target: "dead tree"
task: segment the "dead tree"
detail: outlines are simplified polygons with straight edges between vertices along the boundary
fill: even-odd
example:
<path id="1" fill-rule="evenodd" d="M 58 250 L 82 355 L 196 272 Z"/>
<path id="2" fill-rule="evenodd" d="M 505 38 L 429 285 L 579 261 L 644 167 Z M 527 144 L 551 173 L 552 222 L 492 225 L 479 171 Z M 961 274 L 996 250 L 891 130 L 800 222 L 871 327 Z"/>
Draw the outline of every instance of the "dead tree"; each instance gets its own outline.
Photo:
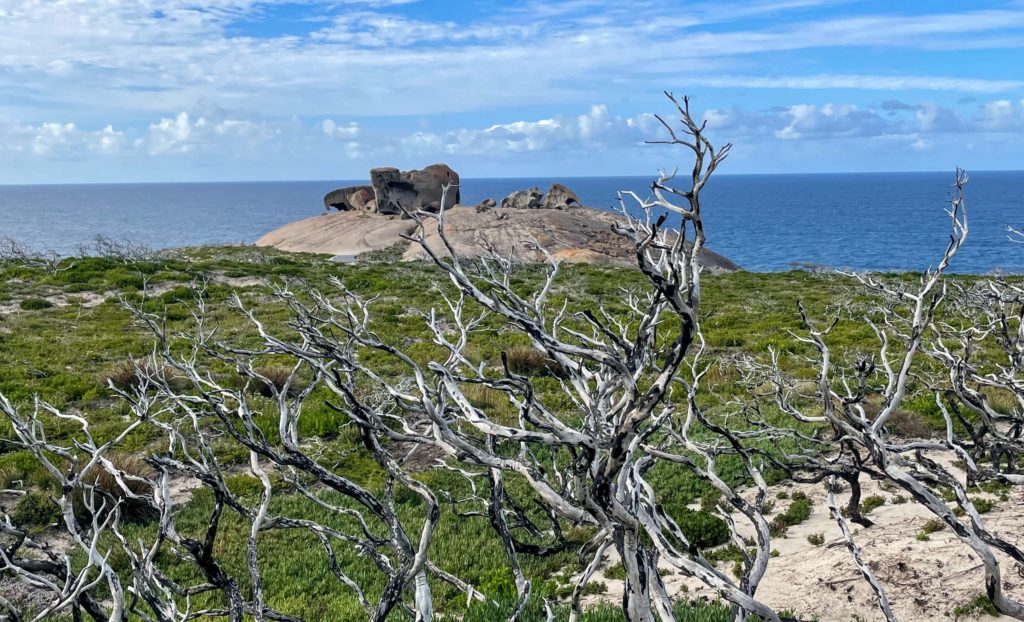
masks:
<path id="1" fill-rule="evenodd" d="M 627 194 L 644 214 L 638 219 L 625 215 L 614 231 L 633 243 L 637 263 L 651 290 L 625 294 L 629 317 L 617 317 L 605 309 L 570 310 L 567 305 L 549 305 L 561 266 L 549 258 L 542 283 L 527 295 L 513 287 L 514 257 L 491 257 L 474 262 L 461 257 L 445 236 L 445 212 L 409 214 L 419 225 L 413 236 L 454 287 L 455 295 L 442 294 L 445 306 L 425 315 L 432 339 L 447 352 L 446 358 L 423 365 L 375 333 L 371 323 L 371 303 L 338 282 L 334 293 L 310 292 L 311 300 L 283 289 L 277 295 L 292 307 L 290 330 L 301 338 L 282 336 L 266 328 L 254 310 L 245 311 L 266 347 L 259 352 L 232 351 L 239 356 L 270 354 L 290 356 L 324 382 L 334 395 L 332 405 L 358 426 L 368 448 L 397 481 L 404 481 L 400 463 L 389 456 L 386 447 L 428 448 L 487 492 L 473 495 L 504 542 L 519 593 L 514 619 L 530 596 L 530 583 L 520 569 L 517 556 L 560 547 L 560 522 L 587 527 L 594 534 L 584 550 L 589 562 L 572 595 L 573 619 L 578 616 L 580 591 L 608 548 L 616 549 L 627 572 L 623 608 L 630 621 L 673 620 L 672 601 L 659 575 L 659 561 L 699 578 L 737 607 L 737 620 L 753 612 L 770 621 L 780 617 L 755 597 L 771 551 L 769 531 L 762 509 L 766 487 L 757 465 L 737 435 L 704 415 L 695 398 L 704 372 L 699 321 L 701 267 L 699 257 L 705 241 L 700 194 L 730 148 L 715 149 L 691 114 L 688 102 L 670 97 L 683 121 L 679 130 L 663 120 L 672 144 L 687 147 L 695 159 L 684 186 L 676 187 L 676 174 L 663 173 L 653 185 L 650 200 Z M 658 493 L 645 476 L 656 462 L 667 462 L 707 480 L 756 532 L 756 544 L 738 581 L 719 570 L 689 541 L 674 518 L 662 509 Z M 485 320 L 527 336 L 559 381 L 573 411 L 563 413 L 546 404 L 529 377 L 513 372 L 504 354 L 498 374 L 466 350 L 472 336 Z M 727 453 L 740 456 L 758 493 L 751 503 L 716 473 L 716 457 Z M 550 517 L 543 529 L 532 523 L 505 492 L 506 477 L 526 484 Z M 467 397 L 465 388 L 475 386 L 499 393 L 516 413 L 515 421 L 499 421 Z M 382 376 L 365 362 L 365 351 L 375 351 L 403 364 L 405 382 Z M 247 434 L 233 433 L 236 439 L 271 463 L 289 462 Z M 282 417 L 280 438 L 293 438 L 294 420 Z M 718 436 L 716 441 L 697 441 L 690 434 L 698 427 Z M 515 534 L 532 531 L 549 544 L 531 544 Z M 391 410 L 366 400 L 366 394 L 387 396 Z M 419 554 L 411 556 L 412 573 L 428 571 Z M 441 248 L 428 245 L 428 230 L 436 228 Z M 181 371 L 205 384 L 204 376 L 186 364 Z M 678 232 L 665 227 L 667 217 L 679 218 Z M 429 490 L 417 490 L 431 507 L 435 502 Z M 397 586 L 410 576 L 396 575 Z"/>
<path id="2" fill-rule="evenodd" d="M 914 287 L 886 282 L 870 275 L 855 275 L 862 284 L 882 300 L 864 320 L 873 330 L 879 342 L 878 352 L 848 368 L 835 364 L 826 338 L 835 325 L 819 328 L 800 308 L 806 332 L 797 337 L 817 353 L 818 377 L 814 391 L 802 396 L 780 370 L 779 356 L 767 364 L 748 361 L 748 369 L 757 371 L 778 408 L 800 423 L 820 424 L 829 431 L 825 439 L 806 439 L 820 447 L 814 455 L 784 457 L 791 474 L 806 468 L 817 474 L 830 473 L 830 491 L 837 475 L 854 482 L 862 475 L 896 484 L 939 519 L 980 558 L 986 572 L 985 593 L 1000 612 L 1024 620 L 1024 606 L 1003 593 L 1002 569 L 995 555 L 998 550 L 1018 564 L 1024 563 L 1024 554 L 1017 544 L 989 531 L 968 494 L 969 487 L 988 478 L 1021 484 L 1020 474 L 999 471 L 1000 455 L 1019 455 L 1019 408 L 1014 415 L 996 412 L 977 388 L 980 384 L 1013 392 L 1012 368 L 1000 366 L 1006 376 L 983 374 L 970 362 L 976 340 L 996 334 L 1012 360 L 1018 344 L 998 311 L 1005 300 L 997 296 L 987 321 L 955 331 L 936 320 L 936 312 L 948 297 L 943 275 L 967 238 L 968 230 L 964 192 L 967 176 L 958 170 L 948 213 L 951 225 L 950 241 L 937 267 L 926 271 Z M 895 438 L 887 427 L 892 417 L 903 405 L 915 381 L 927 391 L 932 391 L 947 428 L 942 438 L 933 440 Z M 849 530 L 842 525 L 842 517 L 834 512 L 857 564 L 878 595 L 878 604 L 888 620 L 895 619 L 882 587 L 862 562 Z M 948 371 L 949 381 L 945 389 L 930 379 L 922 360 L 930 357 Z M 977 466 L 976 456 L 995 451 L 994 468 L 985 472 Z M 979 424 L 974 424 L 956 410 L 961 403 L 979 416 Z M 943 490 L 950 490 L 963 519 L 943 500 Z M 881 400 L 878 413 L 869 415 L 869 398 Z M 971 438 L 961 437 L 956 424 L 964 424 Z M 958 460 L 964 464 L 963 475 L 950 465 Z M 988 283 L 989 291 L 1006 291 Z M 1015 469 L 1011 459 L 1007 471 Z"/>
<path id="3" fill-rule="evenodd" d="M 861 477 L 895 482 L 949 526 L 985 563 L 988 593 L 999 610 L 1022 618 L 1020 605 L 1004 595 L 995 550 L 1021 561 L 1017 546 L 988 531 L 966 492 L 971 483 L 987 478 L 1016 482 L 1016 463 L 998 457 L 990 470 L 977 468 L 975 455 L 1018 450 L 1019 428 L 977 396 L 994 387 L 1019 396 L 1013 365 L 994 373 L 972 365 L 971 332 L 953 335 L 934 318 L 946 292 L 943 274 L 967 236 L 962 174 L 950 210 L 953 235 L 944 257 L 913 289 L 859 276 L 884 303 L 866 320 L 879 338 L 879 352 L 848 369 L 834 363 L 827 341 L 830 328 L 819 328 L 801 308 L 806 331 L 798 337 L 816 354 L 818 377 L 810 396 L 782 371 L 781 354 L 743 362 L 753 399 L 712 412 L 703 407 L 709 356 L 701 330 L 702 191 L 730 149 L 714 147 L 690 112 L 688 100 L 671 97 L 682 125 L 664 123 L 670 144 L 686 148 L 694 160 L 687 174 L 661 173 L 648 198 L 623 194 L 623 219 L 613 230 L 631 243 L 644 283 L 643 291 L 622 291 L 623 310 L 579 306 L 558 296 L 560 263 L 549 256 L 538 285 L 524 292 L 515 256 L 461 257 L 445 234 L 445 211 L 409 213 L 418 227 L 410 237 L 421 245 L 449 286 L 439 290 L 440 304 L 423 315 L 429 337 L 444 354 L 425 363 L 375 331 L 373 303 L 336 280 L 330 292 L 280 287 L 274 296 L 291 310 L 287 327 L 272 327 L 237 297 L 232 302 L 248 321 L 258 346 L 224 342 L 208 316 L 200 287 L 190 328 L 173 336 L 161 318 L 132 306 L 133 317 L 155 337 L 156 347 L 137 390 L 119 392 L 133 414 L 123 433 L 107 443 L 94 442 L 87 419 L 40 404 L 27 417 L 0 399 L 20 445 L 30 450 L 60 484 L 64 528 L 90 562 L 77 572 L 58 554 L 47 567 L 34 565 L 33 542 L 7 519 L 4 568 L 54 594 L 45 614 L 68 611 L 98 619 L 180 621 L 202 618 L 297 620 L 268 606 L 257 552 L 261 539 L 276 530 L 304 530 L 323 545 L 324 561 L 375 622 L 399 611 L 420 622 L 434 619 L 431 583 L 447 581 L 477 601 L 488 598 L 429 558 L 443 502 L 464 516 L 486 517 L 503 545 L 518 593 L 509 618 L 519 619 L 534 594 L 520 558 L 565 550 L 568 526 L 590 538 L 579 552 L 583 568 L 570 599 L 570 620 L 579 620 L 582 590 L 609 550 L 616 551 L 626 572 L 622 608 L 629 622 L 673 621 L 673 601 L 658 572 L 663 565 L 698 579 L 734 606 L 734 619 L 783 620 L 756 595 L 772 556 L 764 468 L 779 467 L 795 480 L 827 484 L 832 513 L 852 555 L 888 620 L 894 617 L 883 587 L 863 559 L 833 495 L 840 479 L 852 487 L 850 520 L 871 524 L 857 513 Z M 666 491 L 650 473 L 656 465 L 697 476 L 721 497 L 720 512 L 742 557 L 738 578 L 715 567 L 662 502 Z M 386 483 L 376 490 L 352 480 L 300 434 L 303 407 L 318 390 L 329 393 L 329 405 L 349 422 Z M 936 389 L 948 428 L 942 441 L 894 439 L 886 425 L 905 399 L 924 356 L 954 370 L 947 385 L 925 377 Z M 497 366 L 477 357 L 471 345 L 478 331 L 497 329 L 526 337 L 561 390 L 555 398 L 538 390 L 534 376 L 516 371 L 506 352 Z M 196 479 L 213 494 L 214 504 L 203 539 L 185 538 L 175 527 L 173 480 Z M 130 474 L 108 459 L 122 439 L 144 425 L 162 431 L 166 448 L 148 457 L 154 474 Z M 228 511 L 247 524 L 246 577 L 230 576 L 214 547 Z M 225 441 L 248 452 L 247 471 L 263 489 L 256 503 L 232 494 L 215 448 Z M 274 495 L 296 494 L 343 519 L 347 529 L 270 511 Z M 154 538 L 130 542 L 120 527 L 124 500 L 145 502 L 157 518 Z M 464 477 L 466 491 L 432 490 L 410 472 L 412 459 L 427 459 Z M 337 559 L 338 546 L 357 552 L 375 568 L 385 587 L 374 598 Z M 163 551 L 189 561 L 204 579 L 194 586 L 175 583 L 159 567 Z M 987 427 L 966 445 L 954 424 L 958 406 L 977 411 Z M 82 431 L 64 445 L 49 441 L 45 431 L 50 417 L 75 421 Z M 395 503 L 398 492 L 417 496 L 422 513 L 413 526 L 401 520 Z M 256 362 L 267 356 L 286 359 L 293 365 L 283 381 L 265 377 Z M 125 586 L 106 560 L 114 546 L 126 553 L 133 571 Z M 760 413 L 771 405 L 792 417 L 791 427 L 771 426 Z M 272 396 L 272 413 L 257 411 L 250 388 L 261 387 Z M 967 481 L 932 456 L 946 453 L 967 464 Z M 117 482 L 114 492 L 98 489 L 88 475 L 101 468 Z M 726 478 L 718 468 L 725 457 L 743 465 L 742 481 Z M 473 390 L 501 397 L 504 412 L 477 405 Z M 211 369 L 228 365 L 246 386 L 227 384 Z M 951 489 L 966 517 L 960 519 L 942 500 L 941 489 Z M 384 357 L 403 372 L 386 375 L 370 362 Z M 1003 335 L 995 305 L 985 337 Z M 791 441 L 797 450 L 764 450 L 765 441 Z M 74 512 L 77 497 L 87 499 L 87 522 Z M 198 611 L 192 604 L 199 595 L 219 605 Z M 868 398 L 880 398 L 881 412 L 869 416 Z M 1018 340 L 1009 339 L 1007 353 L 1017 352 Z M 436 229 L 439 247 L 427 242 Z M 94 596 L 102 582 L 107 598 Z"/>

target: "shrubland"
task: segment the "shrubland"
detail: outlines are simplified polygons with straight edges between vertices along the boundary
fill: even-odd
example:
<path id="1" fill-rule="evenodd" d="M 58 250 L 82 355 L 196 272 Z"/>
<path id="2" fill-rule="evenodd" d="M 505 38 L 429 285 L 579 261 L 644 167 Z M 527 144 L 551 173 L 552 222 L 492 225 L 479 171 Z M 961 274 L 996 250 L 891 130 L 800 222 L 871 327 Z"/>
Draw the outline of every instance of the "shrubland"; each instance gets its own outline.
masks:
<path id="1" fill-rule="evenodd" d="M 996 496 L 1021 483 L 1021 288 L 1016 280 L 945 275 L 967 235 L 963 175 L 958 172 L 949 208 L 951 240 L 935 269 L 919 274 L 747 273 L 701 274 L 697 257 L 705 240 L 699 193 L 729 151 L 712 147 L 684 101 L 674 100 L 682 125 L 665 124 L 671 140 L 694 158 L 692 175 L 662 174 L 638 207 L 615 231 L 635 244 L 638 269 L 520 263 L 511 258 L 462 259 L 428 247 L 430 262 L 396 263 L 383 257 L 352 265 L 246 247 L 149 252 L 132 246 L 104 247 L 103 256 L 33 261 L 12 253 L 0 265 L 0 387 L 4 581 L 27 591 L 0 591 L 0 604 L 12 618 L 338 620 L 783 620 L 802 616 L 759 600 L 757 588 L 776 552 L 771 545 L 814 512 L 806 493 L 768 495 L 779 482 L 824 486 L 834 528 L 887 620 L 895 617 L 876 569 L 864 561 L 851 523 L 867 531 L 886 499 L 860 495 L 864 479 L 880 481 L 933 515 L 920 539 L 947 529 L 982 562 L 985 578 L 978 607 L 1024 618 L 1021 607 L 1003 587 L 1004 567 L 995 553 L 1020 563 L 1024 558 L 1013 539 L 986 529 L 984 517 Z M 584 599 L 608 589 L 595 573 L 614 550 L 624 588 L 621 603 L 584 606 Z M 669 573 L 697 578 L 717 596 L 716 602 L 695 602 L 664 587 Z M 414 214 L 422 242 L 430 226 L 444 239 L 443 215 Z"/>

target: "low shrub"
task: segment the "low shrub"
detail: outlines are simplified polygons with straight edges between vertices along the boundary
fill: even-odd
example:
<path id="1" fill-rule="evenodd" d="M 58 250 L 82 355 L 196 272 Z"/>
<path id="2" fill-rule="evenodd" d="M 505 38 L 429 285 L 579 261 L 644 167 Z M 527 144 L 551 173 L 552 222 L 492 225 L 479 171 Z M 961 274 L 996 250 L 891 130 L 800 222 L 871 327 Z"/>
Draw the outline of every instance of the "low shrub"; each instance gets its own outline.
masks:
<path id="1" fill-rule="evenodd" d="M 120 472 L 128 493 L 121 486 L 113 475 L 98 465 L 91 468 L 83 475 L 82 480 L 84 484 L 95 492 L 93 509 L 99 509 L 101 503 L 107 510 L 119 503 L 122 516 L 130 520 L 142 520 L 150 517 L 153 510 L 152 505 L 145 499 L 134 499 L 131 495 L 149 497 L 153 489 L 145 482 L 136 480 L 131 478 L 152 479 L 155 474 L 152 468 L 141 459 L 132 455 L 117 453 L 111 453 L 106 456 L 115 469 Z M 87 492 L 79 490 L 74 499 L 75 514 L 80 517 L 87 518 L 92 514 L 87 500 Z"/>
<path id="2" fill-rule="evenodd" d="M 686 510 L 677 517 L 677 521 L 684 534 L 693 545 L 702 549 L 721 545 L 729 540 L 730 534 L 727 524 L 721 519 L 709 513 L 698 511 Z"/>
<path id="3" fill-rule="evenodd" d="M 936 430 L 928 421 L 924 416 L 916 412 L 903 410 L 896 410 L 889 418 L 886 423 L 886 426 L 891 433 L 896 436 L 906 438 L 932 438 L 936 436 Z"/>
<path id="4" fill-rule="evenodd" d="M 25 298 L 18 304 L 22 310 L 42 310 L 51 308 L 55 305 L 48 300 L 40 298 Z"/>
<path id="5" fill-rule="evenodd" d="M 879 495 L 871 495 L 863 499 L 860 505 L 860 510 L 862 515 L 866 515 L 875 509 L 884 505 L 886 502 L 885 498 Z"/>
<path id="6" fill-rule="evenodd" d="M 256 381 L 256 391 L 261 395 L 265 397 L 273 397 L 273 391 L 271 386 L 279 392 L 283 390 L 292 372 L 292 368 L 281 365 L 263 365 L 254 367 L 254 371 L 261 376 L 266 379 L 267 382 Z M 302 391 L 302 387 L 299 382 L 295 381 L 289 388 L 289 394 L 295 395 Z"/>
<path id="7" fill-rule="evenodd" d="M 184 389 L 188 381 L 177 370 L 172 367 L 164 365 L 160 366 L 154 365 L 153 361 L 145 359 L 128 359 L 115 364 L 103 379 L 105 385 L 112 385 L 117 389 L 128 392 L 138 389 L 150 378 L 164 378 L 170 385 L 172 389 Z"/>
<path id="8" fill-rule="evenodd" d="M 925 541 L 930 539 L 930 534 L 940 531 L 946 528 L 945 522 L 944 524 L 940 519 L 932 518 L 925 522 L 921 529 L 916 536 L 916 539 L 920 541 Z"/>
<path id="9" fill-rule="evenodd" d="M 20 498 L 11 510 L 9 516 L 16 527 L 32 531 L 45 528 L 59 521 L 61 517 L 61 511 L 57 504 L 45 493 L 33 490 L 28 492 Z"/>
<path id="10" fill-rule="evenodd" d="M 971 501 L 979 514 L 984 514 L 990 512 L 996 506 L 992 500 L 982 497 L 972 498 Z"/>
<path id="11" fill-rule="evenodd" d="M 807 537 L 807 541 L 811 544 L 815 546 L 821 546 L 824 544 L 825 540 L 824 534 L 820 532 L 816 533 L 810 534 Z"/>
<path id="12" fill-rule="evenodd" d="M 982 593 L 966 603 L 957 606 L 950 612 L 955 621 L 965 617 L 974 618 L 978 618 L 984 615 L 997 617 L 1001 614 L 996 608 L 987 594 Z"/>
<path id="13" fill-rule="evenodd" d="M 771 535 L 784 538 L 788 528 L 806 521 L 810 516 L 812 511 L 813 503 L 809 497 L 803 492 L 797 492 L 792 495 L 792 500 L 786 511 L 778 515 L 774 518 L 769 526 Z"/>
<path id="14" fill-rule="evenodd" d="M 625 580 L 626 576 L 624 566 L 621 561 L 603 570 L 603 574 L 607 579 L 616 580 Z"/>
<path id="15" fill-rule="evenodd" d="M 510 347 L 503 352 L 509 369 L 512 373 L 525 376 L 548 375 L 560 375 L 559 366 L 542 352 L 534 347 L 518 345 Z"/>

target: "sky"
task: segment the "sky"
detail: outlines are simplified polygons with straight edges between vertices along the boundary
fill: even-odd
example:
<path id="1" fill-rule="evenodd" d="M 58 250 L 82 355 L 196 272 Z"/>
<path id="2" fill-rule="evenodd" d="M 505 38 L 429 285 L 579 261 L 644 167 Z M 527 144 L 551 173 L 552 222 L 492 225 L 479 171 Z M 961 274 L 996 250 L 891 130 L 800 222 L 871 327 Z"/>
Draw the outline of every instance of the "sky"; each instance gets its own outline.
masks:
<path id="1" fill-rule="evenodd" d="M 880 171 L 1024 169 L 1024 1 L 683 0 L 301 0 L 0 0 L 0 184 L 313 179 L 361 179 L 372 166 L 415 168 L 443 160 L 467 177 L 647 175 L 686 162 L 683 150 L 644 143 L 665 137 L 653 114 L 673 114 L 663 91 L 689 95 L 713 142 L 735 144 L 723 173 L 798 173 Z"/>

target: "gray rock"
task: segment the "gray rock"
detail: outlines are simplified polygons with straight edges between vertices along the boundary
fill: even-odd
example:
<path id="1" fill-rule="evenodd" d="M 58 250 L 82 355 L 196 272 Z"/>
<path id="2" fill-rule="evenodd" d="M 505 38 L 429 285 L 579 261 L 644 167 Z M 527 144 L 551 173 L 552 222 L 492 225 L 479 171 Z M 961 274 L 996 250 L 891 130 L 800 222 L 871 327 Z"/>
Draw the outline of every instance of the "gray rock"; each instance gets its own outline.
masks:
<path id="1" fill-rule="evenodd" d="M 502 200 L 501 205 L 502 208 L 518 209 L 536 209 L 543 206 L 543 193 L 535 187 L 528 190 L 515 191 Z"/>
<path id="2" fill-rule="evenodd" d="M 546 194 L 544 201 L 544 207 L 548 209 L 567 209 L 581 206 L 581 202 L 577 194 L 565 186 L 558 183 L 554 183 Z"/>
<path id="3" fill-rule="evenodd" d="M 365 209 L 367 203 L 375 197 L 372 186 L 352 186 L 337 189 L 325 195 L 324 200 L 325 209 L 329 209 L 334 208 L 340 211 L 359 210 Z"/>
<path id="4" fill-rule="evenodd" d="M 446 210 L 459 203 L 460 193 L 458 188 L 459 176 L 455 171 L 445 164 L 433 164 L 423 169 L 404 172 L 389 167 L 372 169 L 370 173 L 371 183 L 376 201 L 376 211 L 381 214 L 402 215 L 420 210 L 435 212 L 440 209 L 442 197 L 444 197 Z M 454 186 L 445 197 L 444 190 L 446 183 Z"/>
<path id="5" fill-rule="evenodd" d="M 494 198 L 488 198 L 483 201 L 475 206 L 475 210 L 477 213 L 481 213 L 489 211 L 495 208 L 497 204 Z"/>

